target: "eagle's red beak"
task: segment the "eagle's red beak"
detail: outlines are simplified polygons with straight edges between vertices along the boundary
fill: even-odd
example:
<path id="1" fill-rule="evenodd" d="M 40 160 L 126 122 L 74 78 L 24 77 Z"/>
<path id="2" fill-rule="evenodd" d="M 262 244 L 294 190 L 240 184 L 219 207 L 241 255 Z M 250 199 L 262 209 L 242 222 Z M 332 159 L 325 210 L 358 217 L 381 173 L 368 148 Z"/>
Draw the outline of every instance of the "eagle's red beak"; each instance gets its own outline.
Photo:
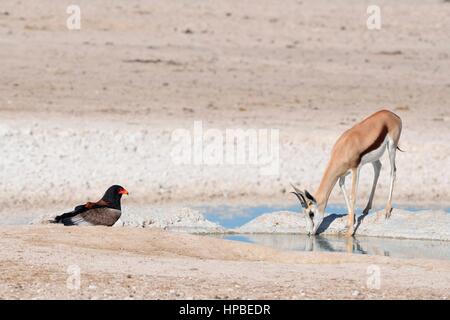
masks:
<path id="1" fill-rule="evenodd" d="M 123 188 L 119 190 L 119 194 L 122 194 L 129 195 L 129 192 L 125 189 Z"/>

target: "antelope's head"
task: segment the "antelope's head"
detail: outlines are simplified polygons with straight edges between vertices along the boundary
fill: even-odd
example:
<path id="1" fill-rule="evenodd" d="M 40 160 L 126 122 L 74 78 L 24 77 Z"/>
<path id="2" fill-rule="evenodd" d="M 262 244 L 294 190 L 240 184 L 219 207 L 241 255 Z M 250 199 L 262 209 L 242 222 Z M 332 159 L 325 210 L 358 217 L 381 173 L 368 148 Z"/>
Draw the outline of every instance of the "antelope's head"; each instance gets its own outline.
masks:
<path id="1" fill-rule="evenodd" d="M 323 219 L 324 213 L 320 210 L 316 200 L 307 190 L 302 191 L 298 189 L 292 185 L 295 191 L 296 192 L 291 192 L 296 195 L 300 202 L 303 209 L 306 221 L 306 226 L 308 234 L 315 235 Z"/>

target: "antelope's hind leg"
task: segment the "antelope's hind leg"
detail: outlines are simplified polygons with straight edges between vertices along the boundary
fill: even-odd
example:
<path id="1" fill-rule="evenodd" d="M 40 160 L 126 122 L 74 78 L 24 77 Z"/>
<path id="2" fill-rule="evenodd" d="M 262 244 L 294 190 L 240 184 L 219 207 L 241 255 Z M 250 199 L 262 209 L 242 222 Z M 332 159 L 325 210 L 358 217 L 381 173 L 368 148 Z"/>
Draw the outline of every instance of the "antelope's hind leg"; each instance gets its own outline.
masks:
<path id="1" fill-rule="evenodd" d="M 389 196 L 388 201 L 386 206 L 385 217 L 387 219 L 391 216 L 392 208 L 392 200 L 394 185 L 396 178 L 396 163 L 395 165 L 396 151 L 397 147 L 393 141 L 389 139 L 388 146 L 388 150 L 390 162 L 391 169 L 390 176 L 390 183 Z"/>

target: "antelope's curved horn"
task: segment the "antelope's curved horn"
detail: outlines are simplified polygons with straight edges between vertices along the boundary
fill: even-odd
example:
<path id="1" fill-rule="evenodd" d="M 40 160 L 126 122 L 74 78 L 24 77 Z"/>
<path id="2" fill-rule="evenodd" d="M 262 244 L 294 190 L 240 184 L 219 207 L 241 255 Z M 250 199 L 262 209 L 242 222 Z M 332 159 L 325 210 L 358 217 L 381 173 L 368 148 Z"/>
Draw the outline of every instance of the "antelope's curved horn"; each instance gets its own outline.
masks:
<path id="1" fill-rule="evenodd" d="M 290 183 L 293 188 L 295 191 L 296 192 L 299 194 L 302 194 L 303 196 L 304 192 L 295 187 L 292 183 Z"/>
<path id="2" fill-rule="evenodd" d="M 303 208 L 307 208 L 307 204 L 305 199 L 303 195 L 296 192 L 290 192 L 295 195 L 296 195 L 301 204 L 301 205 Z"/>

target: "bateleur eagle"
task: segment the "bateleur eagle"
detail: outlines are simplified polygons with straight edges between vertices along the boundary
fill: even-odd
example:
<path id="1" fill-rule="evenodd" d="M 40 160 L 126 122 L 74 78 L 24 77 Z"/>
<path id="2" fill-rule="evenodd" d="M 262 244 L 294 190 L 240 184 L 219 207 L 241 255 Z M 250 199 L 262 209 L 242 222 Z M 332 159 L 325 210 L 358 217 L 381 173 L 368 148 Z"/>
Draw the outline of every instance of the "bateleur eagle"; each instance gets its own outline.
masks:
<path id="1" fill-rule="evenodd" d="M 67 226 L 78 225 L 100 225 L 111 226 L 121 217 L 121 198 L 123 194 L 129 195 L 127 190 L 119 185 L 114 185 L 109 187 L 101 199 L 96 202 L 88 202 L 85 204 L 76 206 L 73 211 L 65 213 L 54 218 L 53 223 L 61 223 Z"/>

